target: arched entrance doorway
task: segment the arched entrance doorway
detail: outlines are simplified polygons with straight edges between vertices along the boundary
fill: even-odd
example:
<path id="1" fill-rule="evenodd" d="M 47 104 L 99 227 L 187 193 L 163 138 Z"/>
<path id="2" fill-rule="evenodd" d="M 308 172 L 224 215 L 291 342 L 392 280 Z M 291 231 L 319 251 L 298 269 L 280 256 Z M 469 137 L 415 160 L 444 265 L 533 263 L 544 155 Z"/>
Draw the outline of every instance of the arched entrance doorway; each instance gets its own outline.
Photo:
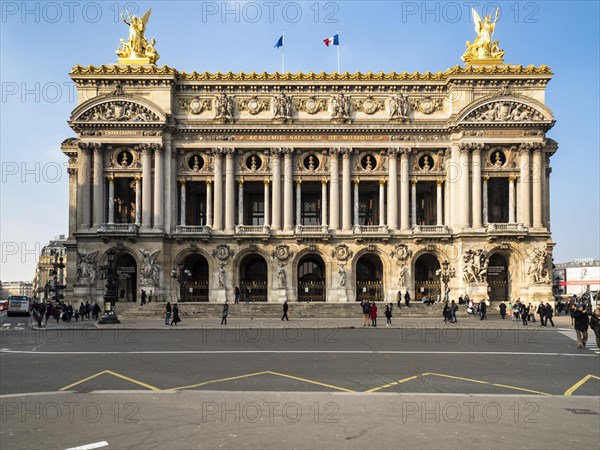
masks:
<path id="1" fill-rule="evenodd" d="M 366 254 L 359 258 L 356 265 L 356 301 L 368 300 L 383 301 L 383 266 L 379 257 L 372 254 Z"/>
<path id="2" fill-rule="evenodd" d="M 118 301 L 127 302 L 133 302 L 137 301 L 137 266 L 135 258 L 130 254 L 126 252 L 122 252 L 116 254 L 114 265 L 117 275 L 117 295 Z"/>
<path id="3" fill-rule="evenodd" d="M 208 298 L 209 288 L 209 267 L 208 262 L 204 256 L 200 254 L 191 254 L 184 260 L 183 271 L 187 270 L 190 274 L 181 286 L 181 292 L 179 298 L 185 302 L 206 302 L 210 299 Z"/>
<path id="4" fill-rule="evenodd" d="M 489 296 L 489 301 L 509 301 L 508 264 L 508 263 L 505 257 L 499 253 L 493 253 L 489 259 L 489 264 L 487 272 L 487 277 Z"/>
<path id="5" fill-rule="evenodd" d="M 437 258 L 431 254 L 423 254 L 415 261 L 415 300 L 420 301 L 426 295 L 428 299 L 436 301 L 438 294 L 441 294 L 441 289 L 439 276 L 440 264 Z"/>
<path id="6" fill-rule="evenodd" d="M 242 261 L 240 267 L 240 286 L 241 296 L 244 301 L 248 297 L 250 301 L 261 302 L 266 302 L 268 299 L 268 268 L 265 260 L 261 255 L 253 254 L 245 257 Z"/>
<path id="7" fill-rule="evenodd" d="M 325 266 L 321 257 L 317 255 L 311 254 L 303 257 L 298 264 L 298 301 L 314 302 L 315 301 L 326 301 L 325 282 Z"/>

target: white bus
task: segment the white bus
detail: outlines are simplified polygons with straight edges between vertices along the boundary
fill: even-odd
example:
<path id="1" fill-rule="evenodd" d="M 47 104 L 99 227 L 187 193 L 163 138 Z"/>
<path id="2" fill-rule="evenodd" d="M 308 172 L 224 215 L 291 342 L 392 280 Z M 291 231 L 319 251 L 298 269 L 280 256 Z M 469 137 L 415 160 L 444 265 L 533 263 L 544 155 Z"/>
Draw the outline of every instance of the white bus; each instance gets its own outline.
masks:
<path id="1" fill-rule="evenodd" d="M 7 312 L 8 316 L 17 315 L 29 315 L 30 303 L 30 298 L 26 296 L 16 296 L 12 295 L 14 296 L 9 296 L 8 301 L 8 308 Z"/>

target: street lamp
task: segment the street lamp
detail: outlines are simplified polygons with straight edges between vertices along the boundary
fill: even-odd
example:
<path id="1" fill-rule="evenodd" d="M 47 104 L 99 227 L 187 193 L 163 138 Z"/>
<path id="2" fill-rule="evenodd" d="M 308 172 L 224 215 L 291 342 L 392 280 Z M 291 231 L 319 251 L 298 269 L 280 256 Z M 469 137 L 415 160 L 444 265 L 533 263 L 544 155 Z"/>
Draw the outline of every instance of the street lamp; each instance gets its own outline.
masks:
<path id="1" fill-rule="evenodd" d="M 171 272 L 171 278 L 177 281 L 178 285 L 178 289 L 179 295 L 178 301 L 183 301 L 183 286 L 186 281 L 192 276 L 191 271 L 187 269 L 184 269 L 184 265 L 181 261 L 177 266 L 177 269 L 173 268 Z"/>
<path id="2" fill-rule="evenodd" d="M 53 268 L 52 273 L 53 277 L 53 281 L 52 285 L 54 292 L 54 299 L 57 304 L 60 300 L 64 298 L 60 291 L 66 287 L 63 283 L 64 279 L 63 275 L 63 271 L 66 266 L 63 262 L 64 261 L 61 250 L 52 249 L 50 254 L 54 256 Z"/>
<path id="3" fill-rule="evenodd" d="M 114 261 L 115 254 L 114 250 L 111 249 L 107 251 L 107 265 L 101 268 L 104 274 L 103 278 L 106 279 L 106 283 L 105 287 L 106 289 L 104 297 L 104 312 L 102 318 L 97 322 L 100 324 L 116 324 L 120 323 L 115 310 L 115 304 L 117 297 L 117 287 L 115 278 Z"/>
<path id="4" fill-rule="evenodd" d="M 444 286 L 444 290 L 445 294 L 444 297 L 444 301 L 449 301 L 449 294 L 450 290 L 448 286 L 450 279 L 454 277 L 456 273 L 454 268 L 451 268 L 448 261 L 444 260 L 442 263 L 442 268 L 437 270 L 435 274 L 439 275 L 440 279 Z"/>

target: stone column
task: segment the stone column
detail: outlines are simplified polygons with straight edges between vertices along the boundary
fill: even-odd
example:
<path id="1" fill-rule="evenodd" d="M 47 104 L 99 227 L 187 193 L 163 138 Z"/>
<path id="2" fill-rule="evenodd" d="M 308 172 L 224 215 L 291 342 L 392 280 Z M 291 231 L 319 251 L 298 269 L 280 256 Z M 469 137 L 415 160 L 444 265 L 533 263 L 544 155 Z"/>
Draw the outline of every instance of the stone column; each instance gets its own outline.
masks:
<path id="1" fill-rule="evenodd" d="M 353 151 L 349 147 L 342 150 L 342 230 L 351 230 L 352 226 L 351 218 L 352 214 L 351 195 L 351 165 L 350 156 Z"/>
<path id="2" fill-rule="evenodd" d="M 115 200 L 114 189 L 114 178 L 112 175 L 108 177 L 108 213 L 108 224 L 114 224 L 114 204 Z"/>
<path id="3" fill-rule="evenodd" d="M 403 148 L 399 151 L 401 152 L 400 171 L 401 178 L 400 191 L 401 217 L 400 224 L 401 230 L 410 230 L 409 217 L 409 167 L 409 163 L 411 148 Z"/>
<path id="4" fill-rule="evenodd" d="M 470 225 L 469 215 L 470 217 L 469 192 L 469 152 L 472 148 L 473 144 L 460 144 L 460 166 L 459 195 L 460 207 L 459 226 L 462 228 L 468 228 Z"/>
<path id="5" fill-rule="evenodd" d="M 294 203 L 293 192 L 293 171 L 292 154 L 293 150 L 290 148 L 284 149 L 284 231 L 292 231 L 294 227 L 294 214 L 293 207 Z"/>
<path id="6" fill-rule="evenodd" d="M 270 226 L 270 212 L 271 208 L 270 205 L 269 180 L 265 178 L 264 183 L 264 226 Z"/>
<path id="7" fill-rule="evenodd" d="M 212 181 L 208 179 L 206 181 L 206 221 L 205 225 L 212 228 Z"/>
<path id="8" fill-rule="evenodd" d="M 358 226 L 359 224 L 359 180 L 357 179 L 358 180 L 354 180 L 354 191 L 353 212 L 353 220 L 354 226 Z"/>
<path id="9" fill-rule="evenodd" d="M 385 224 L 385 179 L 384 181 L 383 179 L 379 181 L 379 226 L 384 226 Z"/>
<path id="10" fill-rule="evenodd" d="M 80 162 L 77 173 L 77 190 L 77 221 L 78 229 L 85 229 L 90 227 L 90 211 L 91 199 L 90 182 L 92 175 L 90 160 L 91 145 L 86 143 L 79 143 L 80 153 L 79 152 Z"/>
<path id="11" fill-rule="evenodd" d="M 271 149 L 272 159 L 273 180 L 272 195 L 272 223 L 271 228 L 274 230 L 281 230 L 281 180 L 280 149 Z"/>
<path id="12" fill-rule="evenodd" d="M 339 161 L 338 159 L 339 149 L 333 147 L 330 151 L 330 223 L 330 227 L 334 230 L 339 230 L 340 225 L 339 218 Z"/>
<path id="13" fill-rule="evenodd" d="M 443 223 L 447 226 L 451 226 L 450 213 L 450 185 L 447 180 L 444 184 L 444 219 Z"/>
<path id="14" fill-rule="evenodd" d="M 483 144 L 474 144 L 472 155 L 472 224 L 473 228 L 482 228 L 482 207 L 481 164 L 481 149 L 483 148 Z"/>
<path id="15" fill-rule="evenodd" d="M 213 152 L 214 174 L 214 198 L 213 202 L 214 206 L 213 217 L 213 230 L 220 231 L 223 229 L 223 191 L 222 156 L 222 149 L 214 149 Z"/>
<path id="16" fill-rule="evenodd" d="M 154 228 L 161 230 L 164 228 L 163 208 L 164 200 L 164 172 L 163 167 L 164 163 L 163 152 L 163 146 L 159 144 L 155 146 L 155 160 L 154 183 Z"/>
<path id="17" fill-rule="evenodd" d="M 98 228 L 104 221 L 104 185 L 103 162 L 103 154 L 101 145 L 96 145 L 93 152 L 94 166 L 93 198 L 93 206 L 94 204 L 93 213 L 93 227 Z"/>
<path id="18" fill-rule="evenodd" d="M 489 219 L 488 190 L 488 185 L 489 177 L 484 176 L 482 182 L 482 188 L 483 192 L 482 196 L 483 202 L 482 211 L 483 219 L 483 224 L 485 227 L 489 223 Z"/>
<path id="19" fill-rule="evenodd" d="M 171 142 L 171 134 L 167 132 L 163 136 L 164 152 L 163 152 L 164 176 L 164 188 L 165 192 L 163 194 L 163 222 L 164 228 L 167 233 L 171 233 L 171 225 L 173 222 L 172 211 L 173 201 L 173 197 L 177 190 L 176 180 L 174 180 L 172 162 L 173 156 Z"/>
<path id="20" fill-rule="evenodd" d="M 530 163 L 530 152 L 531 144 L 522 144 L 520 147 L 520 199 L 519 197 L 521 208 L 521 221 L 525 227 L 531 227 L 531 186 Z"/>
<path id="21" fill-rule="evenodd" d="M 327 227 L 328 221 L 328 208 L 327 185 L 327 180 L 323 178 L 322 182 L 321 203 L 321 224 L 323 227 Z"/>
<path id="22" fill-rule="evenodd" d="M 301 196 L 302 198 L 301 188 L 302 180 L 298 179 L 297 181 L 296 179 L 296 208 L 295 215 L 296 219 L 295 221 L 296 225 L 300 225 L 302 224 L 301 213 Z"/>
<path id="23" fill-rule="evenodd" d="M 152 169 L 152 153 L 148 144 L 141 145 L 142 159 L 142 228 L 150 228 L 151 222 L 152 200 L 151 201 L 152 193 L 151 189 L 152 177 L 151 173 Z"/>
<path id="24" fill-rule="evenodd" d="M 438 179 L 436 187 L 436 207 L 437 205 L 436 214 L 436 223 L 439 227 L 443 225 L 443 181 L 439 180 Z"/>
<path id="25" fill-rule="evenodd" d="M 244 182 L 245 181 L 241 180 L 238 183 L 238 225 L 244 225 Z"/>
<path id="26" fill-rule="evenodd" d="M 533 228 L 539 228 L 543 227 L 542 213 L 543 209 L 542 182 L 542 149 L 540 144 L 536 144 L 533 150 L 532 182 L 533 194 Z"/>
<path id="27" fill-rule="evenodd" d="M 180 225 L 185 226 L 186 224 L 186 183 L 184 180 L 180 181 Z"/>
<path id="28" fill-rule="evenodd" d="M 141 222 L 141 181 L 139 176 L 136 176 L 135 181 L 135 223 L 139 226 Z"/>
<path id="29" fill-rule="evenodd" d="M 69 177 L 69 237 L 73 237 L 77 230 L 78 222 L 78 211 L 79 201 L 77 193 L 78 186 L 78 182 L 77 169 L 73 167 L 69 167 L 67 170 Z"/>
<path id="30" fill-rule="evenodd" d="M 508 192 L 509 190 L 509 203 L 508 207 L 509 211 L 509 220 L 508 218 L 509 223 L 515 223 L 515 176 L 510 176 L 509 179 Z M 487 188 L 487 182 L 486 184 L 486 190 Z"/>
<path id="31" fill-rule="evenodd" d="M 388 148 L 388 184 L 387 207 L 387 225 L 390 230 L 394 230 L 398 229 L 398 175 L 397 162 L 398 148 Z"/>
<path id="32" fill-rule="evenodd" d="M 236 209 L 235 194 L 234 162 L 234 148 L 227 148 L 225 154 L 226 154 L 225 173 L 225 231 L 233 231 L 235 227 L 235 213 Z"/>
<path id="33" fill-rule="evenodd" d="M 412 180 L 411 185 L 411 207 L 412 225 L 413 227 L 417 225 L 416 206 L 417 184 L 417 180 Z"/>

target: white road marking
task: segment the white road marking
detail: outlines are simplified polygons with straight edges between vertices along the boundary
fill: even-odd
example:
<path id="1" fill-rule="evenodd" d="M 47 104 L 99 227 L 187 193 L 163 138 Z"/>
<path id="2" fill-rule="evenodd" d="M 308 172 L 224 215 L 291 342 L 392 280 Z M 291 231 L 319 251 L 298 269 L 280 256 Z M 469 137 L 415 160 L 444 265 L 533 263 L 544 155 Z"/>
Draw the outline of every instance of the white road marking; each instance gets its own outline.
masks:
<path id="1" fill-rule="evenodd" d="M 287 350 L 210 350 L 203 351 L 201 350 L 163 351 L 99 351 L 95 352 L 91 351 L 42 351 L 0 349 L 0 353 L 11 354 L 59 355 L 110 355 L 151 354 L 166 354 L 170 355 L 175 354 L 198 354 L 202 355 L 207 354 L 401 354 L 464 355 L 472 355 L 477 356 L 486 355 L 499 356 L 497 355 L 516 356 L 592 356 L 592 354 L 576 353 L 534 352 L 491 352 L 471 351 L 467 352 L 455 351 L 376 351 L 372 350 L 358 351 L 353 350 L 345 351 L 323 350 L 299 350 L 295 351 Z"/>
<path id="2" fill-rule="evenodd" d="M 64 450 L 89 450 L 104 447 L 109 445 L 108 442 L 104 441 L 100 441 L 100 442 L 93 443 L 75 447 L 69 448 Z"/>

